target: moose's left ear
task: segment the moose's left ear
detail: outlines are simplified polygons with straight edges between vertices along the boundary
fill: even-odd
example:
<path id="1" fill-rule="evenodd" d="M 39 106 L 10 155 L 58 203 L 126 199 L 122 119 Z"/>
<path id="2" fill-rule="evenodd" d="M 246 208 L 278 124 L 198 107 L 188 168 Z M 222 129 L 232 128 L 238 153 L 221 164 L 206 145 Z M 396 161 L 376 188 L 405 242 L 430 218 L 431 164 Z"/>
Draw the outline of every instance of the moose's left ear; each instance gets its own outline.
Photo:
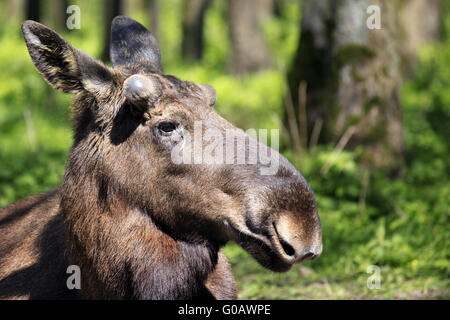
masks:
<path id="1" fill-rule="evenodd" d="M 112 20 L 110 54 L 113 67 L 121 67 L 129 70 L 133 73 L 138 73 L 142 71 L 162 74 L 163 71 L 161 64 L 161 55 L 159 45 L 156 39 L 146 28 L 136 21 L 130 18 L 123 16 L 117 16 Z"/>
<path id="2" fill-rule="evenodd" d="M 216 103 L 217 99 L 217 93 L 215 89 L 211 86 L 207 84 L 198 84 L 209 105 L 212 106 Z"/>
<path id="3" fill-rule="evenodd" d="M 22 25 L 22 32 L 31 58 L 36 68 L 50 85 L 55 88 L 66 93 L 74 93 L 84 89 L 96 95 L 108 92 L 107 88 L 113 84 L 112 76 L 110 70 L 87 54 L 73 47 L 54 31 L 39 23 L 32 21 L 25 21 Z"/>

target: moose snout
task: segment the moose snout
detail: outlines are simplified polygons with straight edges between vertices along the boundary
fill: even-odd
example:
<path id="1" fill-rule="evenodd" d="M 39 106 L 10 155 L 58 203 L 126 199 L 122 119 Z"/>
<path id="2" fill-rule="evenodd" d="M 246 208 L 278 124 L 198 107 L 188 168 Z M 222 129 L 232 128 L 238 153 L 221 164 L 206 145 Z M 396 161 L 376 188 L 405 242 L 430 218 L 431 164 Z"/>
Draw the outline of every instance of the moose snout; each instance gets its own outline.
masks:
<path id="1" fill-rule="evenodd" d="M 311 217 L 307 217 L 289 212 L 286 212 L 279 215 L 273 223 L 274 234 L 273 235 L 273 242 L 278 251 L 286 262 L 291 263 L 301 262 L 317 258 L 322 253 L 322 240 L 320 223 L 317 214 Z"/>

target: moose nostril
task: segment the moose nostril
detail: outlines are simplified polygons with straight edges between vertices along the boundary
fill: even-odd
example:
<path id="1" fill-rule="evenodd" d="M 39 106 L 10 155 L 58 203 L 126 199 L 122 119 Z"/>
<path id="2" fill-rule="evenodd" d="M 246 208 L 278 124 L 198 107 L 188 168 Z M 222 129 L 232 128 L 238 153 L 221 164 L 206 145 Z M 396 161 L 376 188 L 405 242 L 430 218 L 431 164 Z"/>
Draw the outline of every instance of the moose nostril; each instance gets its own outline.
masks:
<path id="1" fill-rule="evenodd" d="M 295 255 L 295 251 L 293 247 L 288 243 L 282 239 L 280 239 L 280 243 L 281 243 L 283 249 L 288 256 L 293 256 Z"/>
<path id="2" fill-rule="evenodd" d="M 315 258 L 317 256 L 312 252 L 310 251 L 306 253 L 302 258 L 302 260 L 311 260 Z"/>
<path id="3" fill-rule="evenodd" d="M 282 238 L 278 232 L 276 225 L 273 222 L 273 227 L 275 231 L 276 236 L 278 239 L 286 255 L 291 256 L 295 256 L 296 252 L 292 245 L 290 245 L 287 241 Z"/>
<path id="4" fill-rule="evenodd" d="M 307 260 L 312 260 L 320 255 L 322 249 L 321 240 L 321 236 L 317 233 L 316 229 L 311 230 L 305 230 L 294 214 L 284 213 L 278 217 L 272 224 L 273 230 L 272 228 L 275 249 L 284 257 L 284 259 L 290 263 L 306 261 Z"/>

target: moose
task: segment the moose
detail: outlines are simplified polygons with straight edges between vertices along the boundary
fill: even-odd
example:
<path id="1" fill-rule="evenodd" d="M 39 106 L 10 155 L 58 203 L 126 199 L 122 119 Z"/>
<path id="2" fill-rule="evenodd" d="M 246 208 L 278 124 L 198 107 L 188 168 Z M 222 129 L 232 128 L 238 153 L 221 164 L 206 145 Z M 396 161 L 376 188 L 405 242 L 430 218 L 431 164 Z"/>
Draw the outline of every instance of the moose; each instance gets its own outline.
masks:
<path id="1" fill-rule="evenodd" d="M 276 272 L 285 272 L 295 263 L 316 258 L 322 252 L 322 233 L 314 194 L 307 182 L 292 164 L 275 150 L 257 140 L 257 147 L 266 149 L 279 158 L 279 166 L 273 175 L 262 175 L 259 169 L 267 164 L 189 163 L 174 163 L 170 153 L 175 147 L 188 148 L 186 134 L 193 134 L 194 122 L 200 122 L 203 130 L 210 128 L 223 132 L 235 129 L 244 137 L 249 136 L 225 120 L 213 109 L 218 95 L 212 86 L 185 81 L 163 73 L 160 49 L 155 37 L 142 25 L 130 18 L 119 16 L 112 21 L 110 54 L 112 67 L 107 66 L 72 46 L 54 31 L 35 21 L 25 21 L 22 25 L 23 36 L 34 66 L 53 88 L 74 95 L 71 109 L 74 123 L 74 138 L 61 184 L 49 192 L 20 200 L 0 210 L 0 299 L 236 299 L 237 293 L 230 265 L 221 249 L 228 241 L 235 241 L 264 267 Z M 78 266 L 81 274 L 81 288 L 68 289 L 68 266 Z M 235 145 L 236 154 L 249 154 L 249 144 Z"/>

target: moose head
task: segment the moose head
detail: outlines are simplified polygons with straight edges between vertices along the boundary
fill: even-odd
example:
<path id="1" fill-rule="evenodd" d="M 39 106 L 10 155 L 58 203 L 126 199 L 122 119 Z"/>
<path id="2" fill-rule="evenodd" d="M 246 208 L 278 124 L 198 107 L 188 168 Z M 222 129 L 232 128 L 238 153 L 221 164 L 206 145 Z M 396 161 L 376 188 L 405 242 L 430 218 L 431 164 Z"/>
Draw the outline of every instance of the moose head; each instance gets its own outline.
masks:
<path id="1" fill-rule="evenodd" d="M 322 251 L 321 228 L 313 192 L 307 182 L 291 163 L 277 152 L 238 129 L 221 117 L 213 108 L 218 94 L 212 86 L 181 80 L 162 72 L 160 48 L 154 36 L 140 24 L 128 17 L 116 17 L 112 23 L 111 52 L 112 69 L 72 46 L 52 30 L 36 22 L 23 22 L 22 29 L 34 66 L 54 89 L 73 94 L 74 141 L 67 163 L 61 190 L 61 208 L 66 224 L 66 238 L 72 258 L 80 256 L 92 257 L 91 265 L 95 265 L 113 243 L 125 250 L 146 250 L 136 243 L 144 243 L 149 229 L 139 229 L 150 221 L 160 231 L 179 241 L 220 247 L 228 241 L 235 241 L 265 267 L 275 271 L 287 271 L 294 263 L 316 258 Z M 277 168 L 263 172 L 272 165 L 261 161 L 237 163 L 240 156 L 247 161 L 255 150 L 263 151 L 277 161 Z M 214 157 L 213 161 L 205 161 L 204 150 Z M 231 140 L 226 138 L 229 132 L 235 134 Z M 192 137 L 202 136 L 199 143 Z"/>

